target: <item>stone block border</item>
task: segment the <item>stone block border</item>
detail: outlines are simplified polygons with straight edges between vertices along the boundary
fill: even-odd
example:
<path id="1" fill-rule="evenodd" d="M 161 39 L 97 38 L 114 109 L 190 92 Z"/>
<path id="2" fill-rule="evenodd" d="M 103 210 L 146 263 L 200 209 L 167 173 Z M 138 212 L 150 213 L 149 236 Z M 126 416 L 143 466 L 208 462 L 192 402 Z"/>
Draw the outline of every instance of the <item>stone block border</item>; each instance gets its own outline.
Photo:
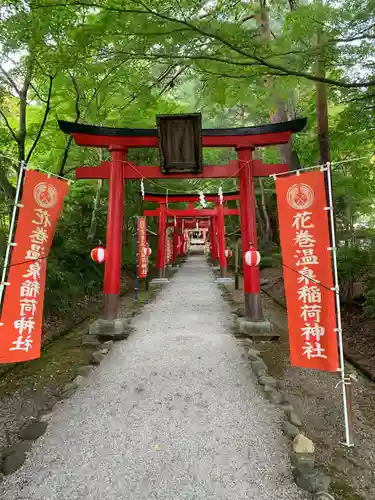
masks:
<path id="1" fill-rule="evenodd" d="M 35 418 L 28 423 L 20 433 L 20 440 L 4 450 L 0 456 L 0 482 L 2 476 L 11 474 L 18 470 L 24 463 L 28 453 L 31 449 L 34 442 L 46 432 L 49 423 L 54 414 L 50 411 L 49 413 L 41 413 Z M 86 377 L 91 374 L 95 366 L 99 365 L 110 351 L 114 344 L 113 339 L 102 343 L 98 342 L 98 350 L 94 352 L 91 357 L 91 365 L 80 366 L 77 370 L 77 374 L 74 380 L 68 383 L 63 387 L 62 391 L 58 396 L 60 401 L 71 397 L 84 382 Z"/>
<path id="2" fill-rule="evenodd" d="M 91 354 L 91 364 L 78 367 L 75 378 L 64 386 L 57 396 L 58 400 L 62 401 L 71 397 L 84 382 L 85 378 L 89 376 L 95 368 L 101 363 L 112 348 L 115 342 L 126 340 L 134 330 L 131 324 L 131 319 L 141 313 L 144 305 L 152 301 L 157 295 L 157 290 L 155 290 L 152 296 L 139 307 L 130 313 L 129 317 L 119 319 L 111 321 L 107 321 L 100 319 L 91 324 L 87 333 L 83 338 L 82 345 L 92 346 L 98 348 Z M 26 459 L 27 453 L 31 450 L 33 442 L 43 435 L 46 431 L 49 423 L 53 416 L 53 407 L 49 407 L 48 410 L 42 411 L 28 423 L 20 433 L 20 440 L 2 451 L 0 449 L 0 483 L 4 475 L 12 474 L 22 466 Z M 179 259 L 180 268 L 187 259 Z"/>
<path id="3" fill-rule="evenodd" d="M 301 432 L 302 422 L 299 416 L 293 406 L 279 389 L 280 386 L 277 380 L 269 375 L 267 366 L 261 356 L 261 352 L 255 349 L 250 348 L 247 355 L 252 369 L 256 376 L 268 400 L 283 411 L 285 418 L 282 424 L 282 433 L 291 440 L 291 450 L 289 455 L 291 463 L 293 477 L 296 484 L 302 489 L 313 495 L 314 500 L 335 500 L 328 492 L 330 484 L 330 478 L 320 471 L 315 468 L 315 447 L 313 442 Z M 242 343 L 247 349 L 251 341 Z"/>

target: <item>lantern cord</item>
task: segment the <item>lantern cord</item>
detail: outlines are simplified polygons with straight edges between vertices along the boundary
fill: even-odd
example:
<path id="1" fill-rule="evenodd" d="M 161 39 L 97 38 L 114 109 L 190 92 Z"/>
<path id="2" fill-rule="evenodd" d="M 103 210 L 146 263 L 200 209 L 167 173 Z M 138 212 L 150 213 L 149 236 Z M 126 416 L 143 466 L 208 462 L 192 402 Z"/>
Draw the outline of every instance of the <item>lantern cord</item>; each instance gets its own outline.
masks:
<path id="1" fill-rule="evenodd" d="M 48 255 L 44 255 L 40 257 L 39 257 L 36 259 L 30 259 L 23 261 L 11 264 L 9 264 L 4 268 L 8 269 L 12 267 L 18 266 L 24 264 L 31 264 L 31 263 L 40 261 L 44 260 L 48 258 Z"/>

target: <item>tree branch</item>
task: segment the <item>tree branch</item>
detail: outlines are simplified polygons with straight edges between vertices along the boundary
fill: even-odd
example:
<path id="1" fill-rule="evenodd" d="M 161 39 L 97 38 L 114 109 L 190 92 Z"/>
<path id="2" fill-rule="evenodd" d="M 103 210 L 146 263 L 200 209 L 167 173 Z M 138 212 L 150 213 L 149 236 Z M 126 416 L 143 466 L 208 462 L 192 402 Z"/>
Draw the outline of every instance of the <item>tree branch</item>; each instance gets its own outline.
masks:
<path id="1" fill-rule="evenodd" d="M 3 118 L 7 127 L 11 134 L 13 138 L 16 142 L 17 144 L 19 143 L 19 139 L 16 135 L 14 131 L 9 123 L 9 122 L 6 116 L 3 112 L 4 111 L 0 110 L 0 114 Z"/>
<path id="2" fill-rule="evenodd" d="M 371 40 L 375 40 L 375 35 L 371 35 L 367 34 L 368 35 L 363 34 L 361 35 L 359 35 L 346 38 L 333 38 L 329 40 L 329 43 L 349 43 L 355 41 L 363 40 L 367 39 Z"/>
<path id="3" fill-rule="evenodd" d="M 282 65 L 269 62 L 264 58 L 253 53 L 251 54 L 238 47 L 237 47 L 217 33 L 209 32 L 190 22 L 182 19 L 178 19 L 155 11 L 150 8 L 141 1 L 131 0 L 135 3 L 141 5 L 144 9 L 125 9 L 121 8 L 104 6 L 94 2 L 87 3 L 79 1 L 71 3 L 67 3 L 48 5 L 48 7 L 55 6 L 64 6 L 64 7 L 77 5 L 87 7 L 93 7 L 108 11 L 120 13 L 150 15 L 169 22 L 179 24 L 188 27 L 191 31 L 196 32 L 206 37 L 220 42 L 229 49 L 246 58 L 254 60 L 261 66 L 289 75 L 335 86 L 345 88 L 358 88 L 375 86 L 375 80 L 371 80 L 366 82 L 350 83 L 344 81 L 321 77 L 315 75 L 307 72 L 294 70 L 287 68 Z M 172 59 L 177 57 L 175 56 L 166 55 L 164 58 Z M 199 56 L 200 59 L 210 59 L 209 57 Z M 35 7 L 42 7 L 40 4 Z M 255 63 L 248 63 L 249 66 Z M 183 59 L 191 58 L 190 56 Z"/>
<path id="4" fill-rule="evenodd" d="M 168 88 L 172 88 L 176 79 L 187 70 L 187 67 L 185 65 L 183 68 L 178 71 L 164 87 L 160 92 L 159 95 L 159 97 L 163 95 L 168 89 Z"/>
<path id="5" fill-rule="evenodd" d="M 0 71 L 4 76 L 8 82 L 13 88 L 16 91 L 17 95 L 20 95 L 20 91 L 14 81 L 10 76 L 8 72 L 1 66 L 0 67 Z"/>
<path id="6" fill-rule="evenodd" d="M 36 136 L 32 145 L 26 158 L 26 164 L 28 163 L 30 159 L 32 154 L 36 147 L 39 141 L 44 128 L 46 123 L 47 118 L 51 108 L 50 105 L 51 97 L 52 93 L 52 89 L 54 77 L 50 76 L 49 77 L 49 85 L 46 103 L 46 106 L 43 118 Z"/>
<path id="7" fill-rule="evenodd" d="M 6 197 L 13 200 L 15 198 L 16 190 L 16 189 L 10 182 L 7 175 L 8 166 L 0 154 L 0 184 L 4 192 Z M 11 162 L 12 166 L 13 168 L 13 162 Z"/>
<path id="8" fill-rule="evenodd" d="M 74 136 L 70 135 L 68 140 L 66 144 L 62 158 L 60 164 L 59 171 L 58 175 L 62 177 L 64 175 L 64 171 L 68 156 L 72 142 Z M 80 100 L 80 91 L 76 80 L 74 76 L 68 71 L 70 77 L 72 81 L 76 93 L 75 108 L 76 114 L 75 123 L 78 123 L 81 114 L 79 106 Z"/>
<path id="9" fill-rule="evenodd" d="M 33 84 L 30 81 L 30 86 L 34 91 L 36 95 L 39 99 L 42 102 L 47 103 L 47 100 L 41 97 L 39 93 Z"/>

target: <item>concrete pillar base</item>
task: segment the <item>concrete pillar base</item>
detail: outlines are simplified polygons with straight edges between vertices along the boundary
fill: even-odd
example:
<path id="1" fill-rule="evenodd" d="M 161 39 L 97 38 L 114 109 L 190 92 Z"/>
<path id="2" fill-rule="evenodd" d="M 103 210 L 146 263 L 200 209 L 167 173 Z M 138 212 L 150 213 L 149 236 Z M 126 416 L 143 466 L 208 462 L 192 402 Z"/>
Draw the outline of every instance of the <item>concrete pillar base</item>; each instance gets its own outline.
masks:
<path id="1" fill-rule="evenodd" d="M 220 284 L 228 284 L 226 285 L 234 284 L 234 282 L 233 278 L 229 277 L 218 277 L 215 281 Z"/>
<path id="2" fill-rule="evenodd" d="M 167 278 L 161 277 L 160 278 L 156 278 L 152 279 L 149 283 L 151 285 L 163 285 L 169 283 L 169 280 Z"/>
<path id="3" fill-rule="evenodd" d="M 245 317 L 243 318 L 237 318 L 236 323 L 236 329 L 239 334 L 246 336 L 254 340 L 266 340 L 264 341 L 276 340 L 280 338 L 280 336 L 274 329 L 273 325 L 270 321 L 266 320 L 260 321 L 254 321 L 249 318 Z"/>
<path id="4" fill-rule="evenodd" d="M 130 329 L 128 320 L 123 318 L 119 318 L 111 320 L 103 319 L 99 319 L 94 322 L 90 324 L 89 331 L 89 336 L 96 336 L 100 341 L 112 340 L 117 341 L 126 339 L 130 333 Z"/>

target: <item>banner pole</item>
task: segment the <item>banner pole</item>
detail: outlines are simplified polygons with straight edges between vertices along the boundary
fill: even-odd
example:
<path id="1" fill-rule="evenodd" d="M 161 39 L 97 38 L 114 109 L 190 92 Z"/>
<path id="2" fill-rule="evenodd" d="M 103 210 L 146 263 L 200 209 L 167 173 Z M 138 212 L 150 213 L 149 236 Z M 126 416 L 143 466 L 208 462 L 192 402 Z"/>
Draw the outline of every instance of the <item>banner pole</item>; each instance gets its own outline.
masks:
<path id="1" fill-rule="evenodd" d="M 27 167 L 24 159 L 20 163 L 20 168 L 17 180 L 16 190 L 14 204 L 12 212 L 9 230 L 7 246 L 5 255 L 4 260 L 2 273 L 0 285 L 0 313 L 2 310 L 2 303 L 5 287 L 10 284 L 5 282 L 6 279 L 9 261 L 11 253 L 11 249 L 14 244 L 12 241 L 14 232 L 17 215 L 17 209 L 20 207 L 19 202 L 24 176 Z"/>
<path id="2" fill-rule="evenodd" d="M 332 254 L 334 277 L 334 289 L 336 305 L 337 323 L 336 331 L 338 335 L 340 366 L 341 381 L 344 412 L 345 436 L 345 446 L 350 447 L 354 446 L 352 438 L 352 420 L 351 387 L 351 378 L 345 376 L 345 367 L 342 330 L 342 324 L 340 304 L 340 299 L 338 275 L 336 237 L 335 230 L 333 201 L 332 178 L 332 171 L 330 161 L 326 163 L 327 176 L 328 198 L 328 207 L 331 231 L 331 236 L 332 246 L 330 249 Z"/>
<path id="3" fill-rule="evenodd" d="M 136 301 L 138 304 L 139 298 L 139 274 L 138 270 L 139 264 L 139 219 L 137 215 L 136 220 L 136 284 L 135 288 L 136 296 Z"/>

